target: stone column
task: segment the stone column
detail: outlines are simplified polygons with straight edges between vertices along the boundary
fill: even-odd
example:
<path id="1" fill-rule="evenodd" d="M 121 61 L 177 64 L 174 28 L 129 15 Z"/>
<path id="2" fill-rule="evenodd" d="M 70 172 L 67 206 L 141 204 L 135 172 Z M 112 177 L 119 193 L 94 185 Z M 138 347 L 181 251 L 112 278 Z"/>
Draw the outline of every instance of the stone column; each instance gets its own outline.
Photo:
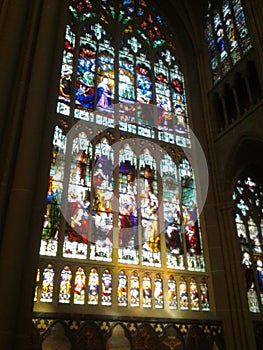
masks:
<path id="1" fill-rule="evenodd" d="M 16 89 L 17 95 L 13 96 L 11 89 L 9 93 L 12 97 L 12 105 L 7 105 L 6 119 L 10 114 L 13 123 L 12 130 L 20 129 L 18 133 L 9 146 L 14 148 L 10 158 L 6 161 L 10 168 L 8 188 L 8 197 L 5 204 L 5 212 L 0 254 L 0 271 L 2 280 L 0 292 L 1 307 L 0 320 L 0 340 L 1 348 L 8 350 L 26 350 L 30 349 L 31 324 L 35 274 L 38 261 L 38 255 L 42 218 L 45 202 L 45 196 L 49 164 L 50 143 L 52 132 L 52 116 L 51 111 L 55 111 L 55 104 L 59 73 L 59 60 L 63 45 L 64 26 L 62 17 L 66 15 L 66 2 L 47 0 L 40 1 L 10 0 L 5 13 L 6 17 L 2 24 L 5 35 L 6 54 L 9 55 L 8 45 L 17 44 L 12 47 L 12 56 L 5 58 L 5 66 L 2 71 L 6 80 L 12 80 L 6 75 L 14 69 L 24 73 L 17 76 L 24 79 L 19 82 L 21 89 Z M 21 39 L 24 47 L 20 46 Z M 19 55 L 19 48 L 23 51 Z"/>

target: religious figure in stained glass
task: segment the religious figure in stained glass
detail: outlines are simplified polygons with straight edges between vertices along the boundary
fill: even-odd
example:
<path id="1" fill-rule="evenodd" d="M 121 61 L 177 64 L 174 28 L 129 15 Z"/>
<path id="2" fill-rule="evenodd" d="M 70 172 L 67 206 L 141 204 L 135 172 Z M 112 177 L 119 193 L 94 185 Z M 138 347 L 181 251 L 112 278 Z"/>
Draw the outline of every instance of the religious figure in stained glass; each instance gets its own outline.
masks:
<path id="1" fill-rule="evenodd" d="M 74 288 L 74 304 L 84 304 L 85 300 L 86 284 L 86 275 L 83 269 L 84 268 L 79 267 L 75 275 Z"/>
<path id="2" fill-rule="evenodd" d="M 72 273 L 69 267 L 67 266 L 65 266 L 62 271 L 61 273 L 60 280 L 59 300 L 60 303 L 64 303 L 68 304 L 70 303 L 71 293 L 72 275 Z"/>
<path id="3" fill-rule="evenodd" d="M 231 67 L 237 63 L 248 50 L 252 47 L 250 38 L 248 32 L 244 11 L 240 0 L 224 0 L 221 7 L 221 3 L 213 5 L 209 4 L 206 22 L 205 34 L 208 46 L 208 50 L 213 78 L 213 82 L 215 83 L 225 75 L 229 71 Z"/>
<path id="4" fill-rule="evenodd" d="M 102 301 L 101 304 L 105 306 L 110 306 L 112 303 L 112 276 L 109 270 L 109 269 L 106 268 L 103 273 L 101 283 L 101 297 Z"/>
<path id="5" fill-rule="evenodd" d="M 128 298 L 128 283 L 127 276 L 123 270 L 121 270 L 118 277 L 118 291 L 117 289 L 118 295 L 118 306 L 127 306 Z"/>
<path id="6" fill-rule="evenodd" d="M 62 271 L 56 288 L 59 292 L 59 303 L 80 304 L 89 310 L 95 305 L 109 307 L 113 305 L 159 309 L 164 309 L 164 291 L 168 289 L 168 304 L 170 310 L 198 309 L 191 296 L 196 292 L 202 277 L 197 276 L 194 290 L 188 296 L 186 279 L 180 280 L 176 273 L 180 270 L 201 272 L 205 270 L 200 228 L 198 223 L 197 202 L 194 177 L 190 162 L 182 159 L 183 147 L 191 147 L 184 77 L 174 53 L 174 38 L 160 15 L 152 8 L 148 12 L 146 1 L 81 1 L 71 0 L 69 6 L 69 20 L 66 29 L 60 77 L 58 86 L 57 113 L 58 123 L 54 131 L 52 157 L 41 243 L 40 254 L 53 257 L 57 264 L 60 260 L 69 261 Z M 52 282 L 46 291 L 41 290 L 40 300 L 51 302 L 53 297 L 52 270 L 44 270 L 43 281 Z M 118 278 L 113 278 L 112 262 L 120 266 Z M 261 260 L 258 259 L 258 278 L 262 280 Z M 257 234 L 251 221 L 250 236 L 256 238 Z M 141 269 L 148 265 L 151 272 L 144 273 Z M 172 277 L 165 272 L 166 267 L 173 271 Z M 203 302 L 202 310 L 208 310 L 209 306 Z M 204 281 L 204 289 L 207 293 L 207 285 Z M 80 258 L 84 265 L 78 266 Z M 133 271 L 137 264 L 140 269 Z M 170 144 L 172 149 L 166 152 Z"/>
<path id="7" fill-rule="evenodd" d="M 204 277 L 201 281 L 200 286 L 200 297 L 202 306 L 202 310 L 204 311 L 208 311 L 210 310 L 209 297 L 208 285 L 205 278 Z"/>
<path id="8" fill-rule="evenodd" d="M 99 291 L 99 276 L 97 271 L 96 268 L 92 268 L 89 274 L 88 281 L 88 304 L 93 305 L 98 305 Z"/>
<path id="9" fill-rule="evenodd" d="M 140 281 L 137 272 L 133 272 L 131 276 L 130 285 L 130 306 L 133 307 L 139 307 L 140 305 Z"/>
<path id="10" fill-rule="evenodd" d="M 152 306 L 152 291 L 151 278 L 148 273 L 143 276 L 142 285 L 143 293 L 142 291 L 143 299 L 143 307 L 146 308 L 151 308 Z"/>
<path id="11" fill-rule="evenodd" d="M 260 312 L 259 302 L 263 303 L 262 273 L 263 257 L 262 228 L 263 217 L 262 206 L 263 193 L 262 186 L 258 185 L 252 177 L 244 175 L 237 180 L 233 194 L 236 215 L 235 220 L 237 235 L 240 245 L 241 255 L 241 262 L 246 283 L 246 290 L 248 301 L 249 311 L 256 313 Z"/>
<path id="12" fill-rule="evenodd" d="M 159 274 L 157 274 L 154 279 L 154 304 L 155 308 L 160 309 L 164 307 L 164 302 L 163 287 L 163 283 L 161 278 Z"/>
<path id="13" fill-rule="evenodd" d="M 179 283 L 179 291 L 180 305 L 180 309 L 183 310 L 188 310 L 189 308 L 189 300 L 188 296 L 187 283 L 184 277 L 181 277 Z"/>
<path id="14" fill-rule="evenodd" d="M 169 309 L 173 310 L 178 309 L 177 292 L 177 285 L 173 275 L 170 275 L 168 282 L 168 297 Z"/>
<path id="15" fill-rule="evenodd" d="M 41 296 L 40 300 L 43 302 L 52 302 L 53 300 L 54 280 L 54 270 L 52 266 L 52 265 L 49 264 L 44 270 L 43 273 L 43 277 L 41 289 Z"/>

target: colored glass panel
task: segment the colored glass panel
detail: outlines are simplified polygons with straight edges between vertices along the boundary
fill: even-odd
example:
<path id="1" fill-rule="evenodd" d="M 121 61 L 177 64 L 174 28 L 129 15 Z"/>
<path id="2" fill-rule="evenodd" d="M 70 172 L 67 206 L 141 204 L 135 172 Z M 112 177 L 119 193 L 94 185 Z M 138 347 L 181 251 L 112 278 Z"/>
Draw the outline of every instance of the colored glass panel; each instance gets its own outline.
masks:
<path id="1" fill-rule="evenodd" d="M 223 15 L 224 23 L 226 30 L 226 35 L 228 40 L 228 44 L 230 51 L 231 57 L 233 61 L 234 65 L 240 58 L 240 55 L 238 47 L 238 44 L 235 32 L 234 22 L 232 16 L 233 18 L 231 11 L 229 3 L 229 0 L 225 0 L 222 7 L 222 11 Z"/>
<path id="2" fill-rule="evenodd" d="M 182 217 L 183 233 L 186 240 L 187 258 L 188 270 L 200 271 L 204 271 L 204 258 L 202 250 L 201 240 L 201 236 L 198 219 L 198 215 L 196 193 L 193 171 L 188 160 L 184 158 L 181 162 L 179 166 L 179 172 L 181 180 L 181 187 L 182 195 L 181 193 L 182 211 Z"/>
<path id="3" fill-rule="evenodd" d="M 56 126 L 54 131 L 52 151 L 52 157 L 49 176 L 48 182 L 47 199 L 42 231 L 42 236 L 40 250 L 40 255 L 52 256 L 56 256 L 57 252 L 58 242 L 58 234 L 60 226 L 60 209 L 62 192 L 63 188 L 64 174 L 65 161 L 66 145 L 66 138 L 63 134 L 62 129 Z"/>
<path id="4" fill-rule="evenodd" d="M 54 270 L 52 265 L 50 264 L 44 269 L 43 273 L 41 291 L 41 296 L 40 301 L 43 302 L 47 302 L 51 303 L 53 300 L 54 280 Z"/>
<path id="5" fill-rule="evenodd" d="M 207 42 L 208 48 L 208 54 L 209 56 L 212 73 L 212 78 L 214 83 L 215 83 L 219 80 L 221 76 L 220 75 L 219 65 L 218 63 L 216 46 L 214 38 L 212 26 L 210 18 L 206 20 L 206 25 L 205 34 Z"/>
<path id="6" fill-rule="evenodd" d="M 156 102 L 157 106 L 167 111 L 171 111 L 171 102 L 169 78 L 169 70 L 164 64 L 163 60 L 159 60 L 154 66 L 155 78 L 156 98 Z"/>
<path id="7" fill-rule="evenodd" d="M 93 1 L 91 0 L 71 0 L 70 3 L 69 8 L 72 14 L 75 18 L 80 20 L 83 21 L 88 18 L 89 18 L 94 15 L 93 10 L 94 10 Z"/>
<path id="8" fill-rule="evenodd" d="M 113 174 L 114 154 L 113 150 L 105 138 L 95 146 L 95 163 L 93 177 L 93 197 L 92 220 L 92 227 L 90 259 L 101 261 L 112 261 L 112 238 L 113 220 L 112 203 L 114 183 Z"/>
<path id="9" fill-rule="evenodd" d="M 127 276 L 123 270 L 121 270 L 118 276 L 118 286 L 117 290 L 118 298 L 118 306 L 122 306 L 126 307 L 128 304 L 128 281 Z"/>
<path id="10" fill-rule="evenodd" d="M 72 88 L 72 84 L 73 62 L 75 46 L 75 35 L 69 25 L 67 25 L 66 28 L 64 43 L 64 46 L 61 70 L 61 75 L 59 85 L 59 91 L 57 107 L 57 112 L 62 114 L 69 117 L 70 111 L 70 107 Z"/>
<path id="11" fill-rule="evenodd" d="M 244 175 L 237 180 L 233 194 L 233 198 L 235 206 L 236 215 L 235 219 L 237 236 L 239 240 L 242 257 L 241 263 L 243 268 L 244 275 L 246 283 L 246 290 L 248 301 L 249 310 L 254 313 L 260 312 L 259 301 L 263 304 L 263 290 L 262 267 L 263 256 L 262 233 L 263 211 L 262 212 L 263 200 L 263 188 L 256 183 L 254 179 L 246 175 Z"/>
<path id="12" fill-rule="evenodd" d="M 158 228 L 158 204 L 156 162 L 148 149 L 145 149 L 139 160 L 140 174 L 140 206 L 141 216 L 142 238 L 143 243 L 142 248 L 142 264 L 149 266 L 161 266 L 160 241 L 160 236 Z"/>
<path id="13" fill-rule="evenodd" d="M 189 291 L 191 307 L 191 310 L 198 311 L 199 311 L 200 307 L 199 306 L 199 296 L 198 285 L 195 278 L 192 278 L 190 282 Z"/>
<path id="14" fill-rule="evenodd" d="M 36 275 L 36 283 L 35 288 L 34 301 L 35 303 L 38 299 L 38 293 L 39 289 L 40 277 L 40 270 L 38 267 Z"/>
<path id="15" fill-rule="evenodd" d="M 62 271 L 61 274 L 60 279 L 59 298 L 59 302 L 69 304 L 70 302 L 71 295 L 72 279 L 72 273 L 69 267 L 67 266 L 65 266 Z"/>
<path id="16" fill-rule="evenodd" d="M 236 29 L 239 34 L 241 41 L 241 46 L 244 53 L 248 51 L 251 47 L 251 41 L 248 32 L 244 11 L 240 0 L 232 0 L 233 8 L 236 21 Z"/>
<path id="17" fill-rule="evenodd" d="M 152 290 L 151 279 L 148 273 L 143 276 L 142 285 L 143 305 L 143 308 L 151 308 L 152 306 Z"/>
<path id="18" fill-rule="evenodd" d="M 133 307 L 139 307 L 140 305 L 140 280 L 138 275 L 137 272 L 133 272 L 130 279 L 130 306 Z"/>
<path id="19" fill-rule="evenodd" d="M 96 268 L 92 268 L 89 274 L 88 281 L 88 304 L 93 305 L 98 305 L 99 295 L 99 275 Z"/>
<path id="20" fill-rule="evenodd" d="M 158 273 L 154 279 L 154 305 L 156 309 L 162 309 L 164 306 L 163 286 L 163 282 L 162 279 Z"/>
<path id="21" fill-rule="evenodd" d="M 178 270 L 184 269 L 184 254 L 182 237 L 181 228 L 181 215 L 180 200 L 178 180 L 177 173 L 177 168 L 171 157 L 167 154 L 165 154 L 161 161 L 160 165 L 163 189 L 163 205 L 164 227 L 166 246 L 166 261 L 167 267 L 171 268 L 180 269 Z"/>
<path id="22" fill-rule="evenodd" d="M 86 276 L 84 271 L 83 268 L 79 267 L 76 272 L 75 276 L 74 287 L 74 304 L 79 304 L 83 305 L 85 301 L 86 282 Z"/>
<path id="23" fill-rule="evenodd" d="M 119 159 L 120 162 L 119 167 L 119 223 L 120 227 L 119 236 L 119 248 L 118 252 L 119 256 L 119 262 L 124 263 L 135 264 L 139 264 L 138 247 L 138 224 L 137 201 L 137 191 L 138 193 L 137 184 L 137 158 L 128 144 L 127 144 L 120 150 Z"/>
<path id="24" fill-rule="evenodd" d="M 91 187 L 91 166 L 92 148 L 86 134 L 82 132 L 73 140 L 71 154 L 70 172 L 69 177 L 67 210 L 66 215 L 66 225 L 63 252 L 63 257 L 85 259 L 87 255 L 88 231 L 89 225 L 90 197 Z"/>
<path id="25" fill-rule="evenodd" d="M 119 102 L 125 102 L 127 103 L 135 100 L 135 79 L 134 64 L 134 60 L 133 55 L 129 53 L 129 49 L 127 48 L 123 48 L 119 53 L 119 67 L 118 71 L 119 73 L 118 77 L 119 81 L 118 91 L 119 93 Z"/>
<path id="26" fill-rule="evenodd" d="M 101 304 L 104 306 L 111 306 L 112 304 L 112 276 L 109 270 L 107 269 L 105 269 L 102 276 L 101 283 Z"/>
<path id="27" fill-rule="evenodd" d="M 76 103 L 75 101 L 76 107 L 80 112 L 74 115 L 78 117 L 85 118 L 85 114 L 80 111 L 85 110 L 89 111 L 94 109 L 95 105 L 95 83 L 96 61 L 96 52 L 97 50 L 96 43 L 90 34 L 85 33 L 80 39 L 79 48 L 78 66 L 77 71 L 76 94 Z"/>
<path id="28" fill-rule="evenodd" d="M 168 283 L 168 297 L 169 309 L 174 310 L 178 309 L 177 292 L 177 285 L 173 275 L 172 274 L 169 278 Z"/>
<path id="29" fill-rule="evenodd" d="M 204 277 L 201 281 L 200 286 L 200 296 L 202 308 L 202 311 L 210 311 L 209 296 L 208 284 L 207 283 L 205 278 Z"/>
<path id="30" fill-rule="evenodd" d="M 216 11 L 214 14 L 214 28 L 216 36 L 217 49 L 221 65 L 221 68 L 224 74 L 230 69 L 230 65 L 227 52 L 226 41 L 224 30 L 220 14 Z"/>
<path id="31" fill-rule="evenodd" d="M 189 301 L 188 297 L 187 284 L 186 280 L 182 277 L 181 276 L 179 283 L 179 291 L 180 309 L 183 310 L 188 310 L 189 308 Z"/>
<path id="32" fill-rule="evenodd" d="M 152 83 L 151 70 L 151 66 L 150 61 L 146 58 L 144 54 L 140 54 L 136 61 L 136 72 L 137 100 L 138 102 L 145 103 L 147 104 L 152 103 Z"/>
<path id="33" fill-rule="evenodd" d="M 176 137 L 176 144 L 180 146 L 186 147 L 190 147 L 188 120 L 186 98 L 184 88 L 184 79 L 183 75 L 178 66 L 174 66 L 170 72 L 171 77 L 172 97 L 172 102 L 175 116 L 175 120 L 174 124 Z"/>

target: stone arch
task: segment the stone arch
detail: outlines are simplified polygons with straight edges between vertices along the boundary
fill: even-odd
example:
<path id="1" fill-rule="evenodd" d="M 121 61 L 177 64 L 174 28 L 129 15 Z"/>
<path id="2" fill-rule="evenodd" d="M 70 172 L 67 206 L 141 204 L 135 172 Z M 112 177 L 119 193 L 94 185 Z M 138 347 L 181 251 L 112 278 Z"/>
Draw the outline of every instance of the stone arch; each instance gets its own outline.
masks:
<path id="1" fill-rule="evenodd" d="M 43 350 L 71 350 L 71 343 L 66 333 L 65 325 L 60 322 L 56 322 L 50 327 L 44 337 L 41 348 Z"/>
<path id="2" fill-rule="evenodd" d="M 74 349 L 79 350 L 77 349 L 95 350 L 93 349 L 99 350 L 103 350 L 105 349 L 105 345 L 104 338 L 97 326 L 94 322 L 87 322 L 81 329 L 78 334 L 74 345 Z"/>
<path id="3" fill-rule="evenodd" d="M 106 345 L 106 350 L 131 350 L 131 344 L 125 333 L 126 333 L 124 328 L 121 324 L 116 324 L 112 330 L 111 335 L 111 337 L 107 339 Z"/>
<path id="4" fill-rule="evenodd" d="M 164 350 L 184 350 L 185 348 L 184 341 L 182 336 L 179 330 L 175 327 L 171 325 L 170 325 L 165 328 L 165 330 L 164 335 L 161 341 L 161 348 Z"/>
<path id="5" fill-rule="evenodd" d="M 146 324 L 141 326 L 138 330 L 137 334 L 135 335 L 134 342 L 134 350 L 139 350 L 148 349 L 155 350 L 160 349 L 159 342 L 159 341 L 155 334 L 153 329 L 150 325 Z"/>
<path id="6" fill-rule="evenodd" d="M 209 343 L 208 340 L 203 332 L 200 327 L 195 325 L 188 330 L 188 334 L 186 344 L 186 350 L 208 350 L 211 348 Z"/>
<path id="7" fill-rule="evenodd" d="M 230 150 L 228 157 L 225 163 L 224 169 L 222 175 L 222 179 L 223 199 L 225 203 L 232 201 L 232 194 L 235 183 L 238 178 L 243 171 L 248 170 L 254 175 L 258 178 L 259 174 L 263 174 L 263 165 L 262 161 L 263 147 L 263 142 L 258 139 L 254 138 L 254 139 L 243 136 L 240 141 L 235 143 L 235 149 Z"/>

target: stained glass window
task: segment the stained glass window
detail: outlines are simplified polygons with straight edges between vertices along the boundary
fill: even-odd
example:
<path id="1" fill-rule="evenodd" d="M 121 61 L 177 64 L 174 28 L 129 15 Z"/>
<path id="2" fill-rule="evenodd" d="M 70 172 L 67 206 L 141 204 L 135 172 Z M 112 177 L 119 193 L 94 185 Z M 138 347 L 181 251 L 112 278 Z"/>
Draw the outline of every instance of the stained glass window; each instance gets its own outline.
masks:
<path id="1" fill-rule="evenodd" d="M 35 288 L 34 301 L 36 302 L 38 299 L 38 294 L 40 279 L 40 270 L 38 267 L 36 275 L 36 283 Z"/>
<path id="2" fill-rule="evenodd" d="M 84 304 L 85 300 L 86 286 L 86 275 L 82 267 L 79 267 L 75 275 L 74 288 L 74 304 Z"/>
<path id="3" fill-rule="evenodd" d="M 184 235 L 186 239 L 187 259 L 188 267 L 189 270 L 204 270 L 204 258 L 202 250 L 202 243 L 199 226 L 197 218 L 198 217 L 198 213 L 195 184 L 193 170 L 188 160 L 184 158 L 181 162 L 179 166 L 179 173 L 181 178 L 182 194 L 181 202 L 183 211 L 182 215 L 183 225 L 183 229 Z"/>
<path id="4" fill-rule="evenodd" d="M 131 276 L 130 285 L 130 306 L 133 307 L 139 307 L 140 305 L 140 280 L 137 272 L 135 271 L 134 271 Z"/>
<path id="5" fill-rule="evenodd" d="M 208 10 L 206 15 L 205 34 L 208 47 L 208 51 L 212 73 L 213 82 L 215 83 L 223 77 L 241 58 L 252 46 L 246 23 L 245 15 L 241 0 L 223 0 L 221 7 L 209 3 Z"/>
<path id="6" fill-rule="evenodd" d="M 143 277 L 142 283 L 143 289 L 143 307 L 146 308 L 151 308 L 152 306 L 152 284 L 150 275 L 146 273 Z"/>
<path id="7" fill-rule="evenodd" d="M 43 302 L 52 302 L 53 300 L 54 280 L 54 270 L 52 266 L 52 265 L 49 264 L 44 270 L 43 273 L 43 277 L 41 291 L 41 299 L 39 299 Z"/>
<path id="8" fill-rule="evenodd" d="M 101 293 L 102 305 L 106 306 L 110 306 L 112 303 L 112 276 L 109 270 L 109 269 L 106 268 L 103 273 L 102 277 L 101 288 Z"/>
<path id="9" fill-rule="evenodd" d="M 170 275 L 168 282 L 168 297 L 169 309 L 174 310 L 178 309 L 177 292 L 177 285 L 173 275 Z"/>
<path id="10" fill-rule="evenodd" d="M 66 304 L 70 303 L 71 294 L 72 280 L 72 273 L 69 267 L 67 266 L 65 266 L 62 271 L 61 273 L 60 280 L 59 300 L 60 303 L 66 303 Z"/>
<path id="11" fill-rule="evenodd" d="M 163 283 L 162 279 L 159 274 L 157 274 L 154 279 L 154 304 L 155 308 L 160 309 L 164 307 L 164 302 L 163 287 Z"/>
<path id="12" fill-rule="evenodd" d="M 159 309 L 160 313 L 167 309 L 197 309 L 187 288 L 194 272 L 202 272 L 206 278 L 202 238 L 198 217 L 196 186 L 191 161 L 185 156 L 191 149 L 191 143 L 184 75 L 175 53 L 175 37 L 164 19 L 152 4 L 145 1 L 116 1 L 98 0 L 82 1 L 70 0 L 59 78 L 52 153 L 41 239 L 40 254 L 43 260 L 52 257 L 52 266 L 39 270 L 43 280 L 40 292 L 36 289 L 35 301 L 40 311 L 42 302 L 53 302 L 54 309 L 64 307 L 68 304 L 92 313 L 103 307 L 125 313 L 128 308 L 148 308 L 150 312 Z M 203 277 L 194 275 L 196 294 Z M 183 284 L 179 277 L 182 271 L 186 276 Z M 163 291 L 168 291 L 169 297 L 167 303 Z M 59 271 L 58 278 L 54 279 L 54 270 Z M 53 284 L 58 294 L 54 299 Z M 184 285 L 187 297 L 185 301 L 183 290 Z"/>
<path id="13" fill-rule="evenodd" d="M 235 206 L 235 220 L 237 235 L 240 243 L 241 255 L 241 262 L 246 284 L 246 290 L 248 302 L 249 311 L 256 313 L 260 313 L 260 304 L 263 305 L 263 250 L 262 240 L 263 218 L 263 187 L 259 184 L 251 177 L 247 175 L 243 175 L 237 180 L 233 194 L 233 198 Z"/>
<path id="14" fill-rule="evenodd" d="M 119 221 L 120 225 L 119 238 L 119 262 L 134 264 L 138 264 L 139 260 L 138 249 L 138 232 L 137 234 L 138 224 L 137 200 L 138 192 L 136 179 L 137 177 L 137 158 L 128 143 L 127 144 L 120 150 L 119 161 Z"/>
<path id="15" fill-rule="evenodd" d="M 123 270 L 121 270 L 118 277 L 118 306 L 127 306 L 128 296 L 128 281 L 127 276 Z"/>
<path id="16" fill-rule="evenodd" d="M 200 294 L 202 309 L 204 311 L 208 311 L 210 310 L 209 299 L 209 295 L 207 282 L 205 278 L 204 277 L 201 281 L 200 286 Z"/>
<path id="17" fill-rule="evenodd" d="M 179 283 L 179 291 L 180 305 L 180 309 L 183 310 L 188 310 L 189 308 L 189 301 L 188 292 L 187 283 L 184 277 L 181 277 Z"/>
<path id="18" fill-rule="evenodd" d="M 199 310 L 199 295 L 198 286 L 195 278 L 192 278 L 190 282 L 189 292 L 190 294 L 191 309 L 194 310 Z"/>
<path id="19" fill-rule="evenodd" d="M 96 268 L 92 268 L 89 274 L 88 281 L 88 304 L 93 305 L 98 305 L 99 295 L 99 276 Z"/>

